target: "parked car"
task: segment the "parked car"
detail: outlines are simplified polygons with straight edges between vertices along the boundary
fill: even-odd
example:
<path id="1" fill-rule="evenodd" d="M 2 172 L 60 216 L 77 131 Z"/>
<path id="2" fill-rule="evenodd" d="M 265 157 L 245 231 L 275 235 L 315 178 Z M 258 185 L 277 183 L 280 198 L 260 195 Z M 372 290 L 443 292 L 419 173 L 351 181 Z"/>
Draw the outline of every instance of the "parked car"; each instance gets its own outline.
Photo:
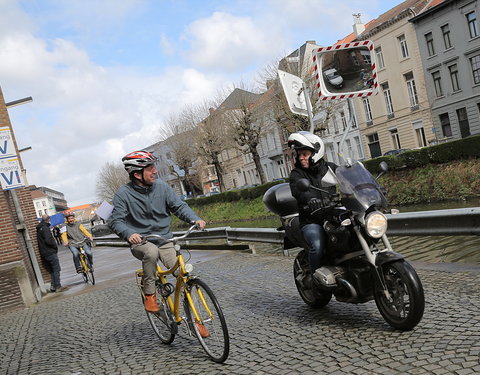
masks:
<path id="1" fill-rule="evenodd" d="M 343 85 L 343 77 L 339 74 L 335 68 L 331 68 L 324 71 L 323 74 L 330 84 L 337 88 L 341 88 Z"/>
<path id="2" fill-rule="evenodd" d="M 384 153 L 383 156 L 395 156 L 404 152 L 409 151 L 408 149 L 393 149 L 395 150 L 390 150 Z"/>

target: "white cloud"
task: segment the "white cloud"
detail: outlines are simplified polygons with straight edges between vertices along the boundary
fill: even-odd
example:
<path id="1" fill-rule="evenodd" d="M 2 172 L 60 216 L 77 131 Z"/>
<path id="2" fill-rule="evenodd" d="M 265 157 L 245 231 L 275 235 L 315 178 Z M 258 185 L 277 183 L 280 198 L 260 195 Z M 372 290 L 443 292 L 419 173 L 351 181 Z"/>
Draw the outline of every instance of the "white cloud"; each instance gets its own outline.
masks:
<path id="1" fill-rule="evenodd" d="M 170 56 L 174 55 L 175 51 L 174 45 L 172 43 L 169 39 L 168 36 L 163 33 L 160 36 L 160 45 L 161 49 L 165 55 Z"/>
<path id="2" fill-rule="evenodd" d="M 237 17 L 225 12 L 215 12 L 210 17 L 197 20 L 187 27 L 186 36 L 190 42 L 190 49 L 187 54 L 193 63 L 206 68 L 227 71 L 241 70 L 250 65 L 271 56 L 272 48 L 276 49 L 282 44 L 281 37 L 270 28 L 261 27 L 255 23 L 251 17 Z"/>

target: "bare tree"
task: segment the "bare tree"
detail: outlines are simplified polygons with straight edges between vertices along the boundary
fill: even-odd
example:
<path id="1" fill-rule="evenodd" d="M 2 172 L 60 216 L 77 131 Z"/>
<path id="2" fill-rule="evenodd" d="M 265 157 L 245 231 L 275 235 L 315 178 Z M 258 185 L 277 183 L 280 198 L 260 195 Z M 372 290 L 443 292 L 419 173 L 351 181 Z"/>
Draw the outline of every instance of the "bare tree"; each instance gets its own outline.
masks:
<path id="1" fill-rule="evenodd" d="M 99 201 L 111 201 L 115 193 L 121 186 L 129 181 L 129 177 L 121 163 L 112 163 L 108 162 L 99 170 L 96 186 L 96 194 Z"/>
<path id="2" fill-rule="evenodd" d="M 201 159 L 203 159 L 206 165 L 213 165 L 221 191 L 225 191 L 224 172 L 220 160 L 220 156 L 223 151 L 228 148 L 227 134 L 226 129 L 222 121 L 222 117 L 220 111 L 216 111 L 214 107 L 216 103 L 208 103 L 206 102 L 197 108 L 197 115 L 202 118 L 197 129 L 196 136 L 196 144 L 197 153 Z"/>
<path id="3" fill-rule="evenodd" d="M 270 112 L 268 107 L 264 105 L 271 93 L 267 92 L 262 95 L 237 87 L 231 92 L 232 102 L 231 107 L 223 111 L 223 117 L 229 133 L 237 146 L 242 152 L 251 154 L 258 174 L 260 178 L 261 184 L 265 184 L 267 180 L 260 161 L 260 156 L 257 148 L 264 133 L 266 123 L 269 121 Z"/>
<path id="4" fill-rule="evenodd" d="M 179 114 L 171 115 L 161 130 L 161 137 L 165 138 L 165 142 L 170 151 L 171 160 L 174 165 L 170 167 L 170 172 L 182 181 L 187 192 L 195 196 L 202 192 L 202 188 L 196 175 L 198 173 L 196 164 L 197 156 L 192 145 L 192 139 L 195 139 L 197 121 L 194 115 L 195 110 L 187 106 Z M 175 165 L 178 169 L 174 168 Z"/>

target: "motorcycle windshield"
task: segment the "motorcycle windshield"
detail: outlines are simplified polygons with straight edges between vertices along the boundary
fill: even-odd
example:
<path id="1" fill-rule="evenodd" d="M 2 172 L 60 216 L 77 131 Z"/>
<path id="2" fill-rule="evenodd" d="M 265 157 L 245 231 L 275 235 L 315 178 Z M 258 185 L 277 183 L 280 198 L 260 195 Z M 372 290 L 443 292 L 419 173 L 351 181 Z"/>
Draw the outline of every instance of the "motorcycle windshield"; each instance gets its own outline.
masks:
<path id="1" fill-rule="evenodd" d="M 363 212 L 372 206 L 375 206 L 379 208 L 386 208 L 387 204 L 385 196 L 383 195 L 377 182 L 366 168 L 359 162 L 357 162 L 350 167 L 346 166 L 340 166 L 336 169 L 335 173 L 338 179 L 340 192 L 342 196 L 342 202 L 346 208 L 355 212 Z"/>

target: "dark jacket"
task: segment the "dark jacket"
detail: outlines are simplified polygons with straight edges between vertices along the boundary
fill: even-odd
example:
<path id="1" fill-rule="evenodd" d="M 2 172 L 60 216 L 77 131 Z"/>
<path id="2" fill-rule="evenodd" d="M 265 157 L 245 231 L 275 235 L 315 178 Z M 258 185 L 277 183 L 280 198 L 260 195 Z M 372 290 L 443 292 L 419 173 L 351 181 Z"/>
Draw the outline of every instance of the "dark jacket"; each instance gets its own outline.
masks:
<path id="1" fill-rule="evenodd" d="M 315 219 L 311 214 L 311 211 L 308 207 L 308 202 L 313 198 L 320 198 L 326 206 L 330 201 L 332 195 L 336 193 L 336 186 L 323 187 L 321 181 L 322 179 L 328 171 L 328 166 L 335 172 L 337 165 L 322 159 L 315 164 L 307 169 L 300 168 L 299 162 L 295 164 L 295 168 L 290 172 L 290 187 L 292 194 L 296 199 L 298 205 L 300 226 L 311 223 L 318 223 L 318 215 L 315 215 Z M 297 181 L 304 178 L 309 180 L 311 185 L 322 189 L 328 191 L 328 194 L 315 189 L 311 189 L 306 192 L 297 191 L 296 186 Z"/>
<path id="2" fill-rule="evenodd" d="M 46 222 L 42 221 L 36 226 L 37 234 L 37 239 L 40 252 L 41 256 L 47 256 L 58 253 L 58 247 L 56 242 L 50 230 L 50 224 Z"/>

